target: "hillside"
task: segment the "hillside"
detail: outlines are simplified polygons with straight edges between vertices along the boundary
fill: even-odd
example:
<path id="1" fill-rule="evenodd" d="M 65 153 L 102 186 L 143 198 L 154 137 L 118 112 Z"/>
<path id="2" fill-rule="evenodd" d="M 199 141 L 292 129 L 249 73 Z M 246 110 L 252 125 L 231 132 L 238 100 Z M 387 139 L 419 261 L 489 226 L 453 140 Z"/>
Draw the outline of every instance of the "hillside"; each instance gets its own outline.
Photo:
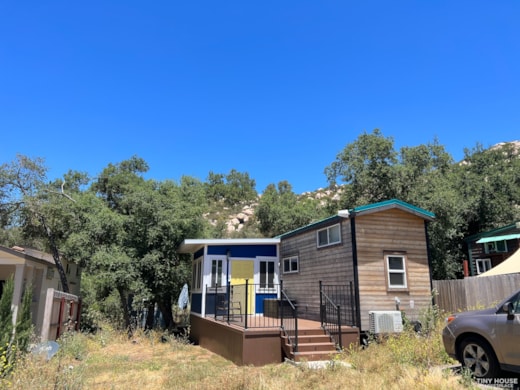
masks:
<path id="1" fill-rule="evenodd" d="M 258 228 L 258 222 L 255 217 L 255 212 L 261 193 L 255 201 L 233 207 L 228 207 L 214 203 L 212 207 L 213 211 L 209 212 L 204 215 L 212 227 L 223 233 L 221 238 L 242 237 L 261 237 L 262 235 Z M 333 188 L 319 188 L 311 192 L 307 192 L 297 195 L 298 200 L 308 199 L 317 201 L 320 206 L 324 207 L 332 201 L 339 202 L 342 188 L 340 185 Z M 512 146 L 515 155 L 520 155 L 520 140 L 517 141 L 503 142 L 491 146 L 488 150 L 498 150 L 507 146 Z"/>

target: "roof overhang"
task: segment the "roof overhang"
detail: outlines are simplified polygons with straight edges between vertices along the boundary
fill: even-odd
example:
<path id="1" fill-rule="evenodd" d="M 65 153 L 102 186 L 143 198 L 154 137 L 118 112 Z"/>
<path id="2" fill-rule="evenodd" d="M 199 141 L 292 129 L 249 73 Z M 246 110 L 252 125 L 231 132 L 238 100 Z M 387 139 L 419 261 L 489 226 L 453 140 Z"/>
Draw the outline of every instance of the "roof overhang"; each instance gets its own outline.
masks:
<path id="1" fill-rule="evenodd" d="M 502 241 L 515 239 L 519 239 L 520 237 L 520 233 L 516 233 L 518 234 L 513 234 L 498 236 L 494 236 L 486 237 L 482 238 L 475 242 L 478 244 L 490 242 Z"/>
<path id="2" fill-rule="evenodd" d="M 252 238 L 250 239 L 185 239 L 178 248 L 178 253 L 194 253 L 201 248 L 206 246 L 245 245 L 276 245 L 280 243 L 280 238 Z"/>
<path id="3" fill-rule="evenodd" d="M 353 215 L 360 215 L 373 213 L 390 209 L 399 209 L 406 212 L 410 213 L 430 222 L 435 219 L 435 214 L 426 210 L 397 199 L 389 200 L 367 205 L 354 208 L 349 212 Z"/>

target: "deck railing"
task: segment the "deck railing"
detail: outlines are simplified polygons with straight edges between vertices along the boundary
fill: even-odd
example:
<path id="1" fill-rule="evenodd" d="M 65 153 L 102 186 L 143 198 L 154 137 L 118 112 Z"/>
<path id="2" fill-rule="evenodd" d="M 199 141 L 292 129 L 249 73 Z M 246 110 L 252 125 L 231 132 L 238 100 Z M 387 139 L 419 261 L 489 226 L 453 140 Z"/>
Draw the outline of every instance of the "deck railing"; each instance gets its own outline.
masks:
<path id="1" fill-rule="evenodd" d="M 252 328 L 280 328 L 281 322 L 279 317 L 280 295 L 280 285 L 272 283 L 266 284 L 258 284 L 250 283 L 247 279 L 245 284 L 228 284 L 224 286 L 207 287 L 207 294 L 212 296 L 214 319 L 218 321 L 223 321 L 245 329 Z"/>
<path id="2" fill-rule="evenodd" d="M 357 310 L 356 308 L 352 281 L 347 285 L 325 285 L 319 280 L 320 298 L 320 313 L 321 325 L 334 340 L 340 350 L 342 347 L 342 326 L 356 326 Z"/>
<path id="3" fill-rule="evenodd" d="M 281 328 L 283 333 L 287 338 L 293 349 L 293 352 L 298 352 L 298 317 L 297 306 L 294 305 L 291 299 L 287 295 L 283 288 L 281 290 L 281 295 L 280 306 L 279 310 L 280 314 Z"/>

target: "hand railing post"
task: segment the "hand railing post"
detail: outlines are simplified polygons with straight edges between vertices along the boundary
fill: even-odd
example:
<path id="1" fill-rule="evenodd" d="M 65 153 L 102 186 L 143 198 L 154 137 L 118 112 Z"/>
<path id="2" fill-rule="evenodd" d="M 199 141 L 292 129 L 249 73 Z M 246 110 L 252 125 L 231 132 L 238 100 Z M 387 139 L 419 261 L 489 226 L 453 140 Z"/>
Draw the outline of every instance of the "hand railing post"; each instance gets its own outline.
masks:
<path id="1" fill-rule="evenodd" d="M 298 310 L 298 306 L 295 306 L 294 309 L 294 318 L 295 324 L 294 329 L 295 327 L 294 342 L 294 352 L 298 352 L 298 316 L 297 312 Z"/>
<path id="2" fill-rule="evenodd" d="M 246 288 L 245 295 L 245 304 L 244 321 L 244 328 L 247 329 L 248 309 L 248 285 L 249 279 L 246 279 L 245 290 Z"/>
<path id="3" fill-rule="evenodd" d="M 319 283 L 319 287 L 320 303 L 320 308 L 319 306 L 320 313 L 320 317 L 321 325 L 323 328 L 324 322 L 324 309 L 323 305 L 322 288 L 322 282 L 320 279 Z"/>
<path id="4" fill-rule="evenodd" d="M 230 282 L 228 279 L 226 289 L 227 312 L 227 322 L 229 325 L 230 321 L 230 309 L 231 295 L 231 291 Z"/>
<path id="5" fill-rule="evenodd" d="M 218 282 L 215 286 L 214 303 L 214 316 L 215 320 L 217 320 L 218 310 Z"/>
<path id="6" fill-rule="evenodd" d="M 337 306 L 337 312 L 338 330 L 338 337 L 340 351 L 342 348 L 342 339 L 341 320 L 341 308 L 339 304 Z"/>
<path id="7" fill-rule="evenodd" d="M 350 326 L 356 325 L 356 312 L 354 294 L 353 289 L 353 285 L 352 280 L 349 285 L 350 285 L 350 298 L 351 316 L 351 322 Z"/>

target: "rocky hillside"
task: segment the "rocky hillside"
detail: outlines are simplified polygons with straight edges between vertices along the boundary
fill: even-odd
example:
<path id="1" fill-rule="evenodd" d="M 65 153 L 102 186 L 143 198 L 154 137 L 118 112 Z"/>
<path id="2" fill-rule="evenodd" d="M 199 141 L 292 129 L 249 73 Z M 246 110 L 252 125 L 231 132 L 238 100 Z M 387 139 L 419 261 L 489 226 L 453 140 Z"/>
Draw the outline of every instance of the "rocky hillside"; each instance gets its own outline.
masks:
<path id="1" fill-rule="evenodd" d="M 251 237 L 262 236 L 255 225 L 255 209 L 258 204 L 257 201 L 249 204 L 243 205 L 233 209 L 225 207 L 220 208 L 220 210 L 211 213 L 207 213 L 205 216 L 213 227 L 217 228 L 220 224 L 220 231 L 222 231 L 225 237 Z M 319 200 L 322 205 L 326 205 L 327 201 L 334 200 L 339 201 L 341 193 L 341 186 L 334 189 L 326 189 L 320 188 L 311 192 L 305 192 L 299 195 L 300 198 L 307 198 Z M 497 143 L 488 149 L 493 150 L 499 149 L 507 145 L 512 145 L 516 153 L 520 156 L 520 140 L 516 141 Z"/>

